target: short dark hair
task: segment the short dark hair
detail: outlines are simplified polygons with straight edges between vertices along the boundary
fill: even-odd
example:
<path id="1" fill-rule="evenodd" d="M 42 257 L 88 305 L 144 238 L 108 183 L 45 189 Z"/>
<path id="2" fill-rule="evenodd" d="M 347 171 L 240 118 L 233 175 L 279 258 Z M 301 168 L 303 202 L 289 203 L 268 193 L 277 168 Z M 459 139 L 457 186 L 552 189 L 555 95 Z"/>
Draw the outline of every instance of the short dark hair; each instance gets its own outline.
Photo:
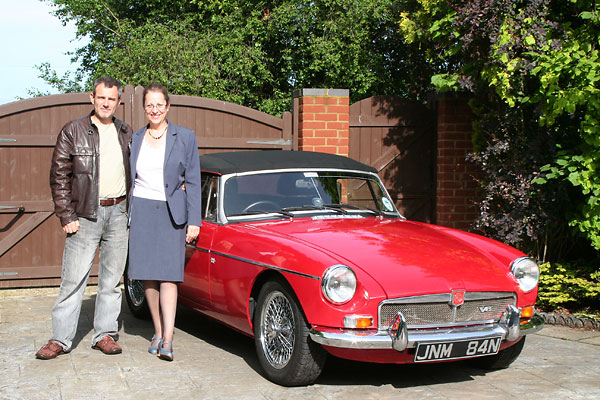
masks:
<path id="1" fill-rule="evenodd" d="M 154 91 L 161 92 L 163 95 L 167 104 L 170 104 L 169 96 L 166 87 L 160 84 L 154 83 L 145 87 L 143 93 L 143 103 L 145 106 L 146 97 L 147 93 L 151 91 Z"/>
<path id="2" fill-rule="evenodd" d="M 111 77 L 107 76 L 102 76 L 104 77 L 97 78 L 94 82 L 93 95 L 95 96 L 96 92 L 96 88 L 101 84 L 104 84 L 105 87 L 110 88 L 116 86 L 118 90 L 118 94 L 119 98 L 121 97 L 122 93 L 122 87 L 121 83 L 117 80 Z"/>

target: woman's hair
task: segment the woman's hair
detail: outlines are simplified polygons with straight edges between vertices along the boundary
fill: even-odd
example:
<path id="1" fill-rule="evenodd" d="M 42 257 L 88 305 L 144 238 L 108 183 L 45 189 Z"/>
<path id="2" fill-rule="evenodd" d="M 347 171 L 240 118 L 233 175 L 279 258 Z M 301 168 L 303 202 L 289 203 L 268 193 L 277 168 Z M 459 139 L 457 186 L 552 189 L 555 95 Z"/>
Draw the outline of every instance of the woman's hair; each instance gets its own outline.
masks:
<path id="1" fill-rule="evenodd" d="M 160 84 L 153 83 L 145 87 L 143 93 L 143 103 L 145 106 L 146 102 L 146 96 L 148 92 L 153 91 L 159 92 L 162 93 L 168 106 L 170 103 L 169 96 L 166 87 Z"/>

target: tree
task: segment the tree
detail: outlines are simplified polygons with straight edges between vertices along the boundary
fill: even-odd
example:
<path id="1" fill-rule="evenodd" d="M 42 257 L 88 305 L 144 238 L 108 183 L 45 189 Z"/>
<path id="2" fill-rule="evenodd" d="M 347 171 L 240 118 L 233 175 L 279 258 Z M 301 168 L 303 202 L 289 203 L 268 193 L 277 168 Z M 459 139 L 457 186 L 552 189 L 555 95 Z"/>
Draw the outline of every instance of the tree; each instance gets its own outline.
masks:
<path id="1" fill-rule="evenodd" d="M 41 65 L 37 66 L 40 72 L 39 77 L 43 79 L 53 87 L 64 93 L 80 92 L 84 91 L 84 87 L 81 83 L 82 77 L 82 73 L 80 72 L 74 74 L 70 72 L 67 72 L 61 77 L 52 69 L 50 63 L 42 63 Z M 44 92 L 34 89 L 28 89 L 27 91 L 30 96 L 36 97 L 49 95 L 49 92 Z"/>
<path id="2" fill-rule="evenodd" d="M 542 106 L 544 112 L 540 121 L 541 125 L 553 129 L 562 129 L 567 126 L 577 133 L 577 140 L 558 143 L 560 149 L 554 162 L 546 166 L 541 170 L 548 173 L 536 181 L 541 184 L 548 184 L 547 179 L 558 179 L 565 180 L 580 190 L 582 200 L 576 211 L 570 217 L 570 225 L 576 228 L 588 238 L 595 249 L 600 249 L 600 64 L 598 49 L 600 32 L 599 4 L 595 1 L 593 11 L 586 8 L 577 8 L 579 19 L 565 27 L 566 37 L 559 48 L 544 48 L 544 52 L 537 57 L 537 64 L 532 72 L 541 84 L 533 94 L 533 99 L 544 99 Z M 577 6 L 590 7 L 589 2 L 580 1 Z"/>
<path id="3" fill-rule="evenodd" d="M 428 66 L 420 53 L 410 54 L 405 49 L 397 28 L 399 12 L 393 0 L 324 0 L 312 1 L 290 0 L 281 1 L 199 0 L 158 0 L 142 2 L 66 0 L 51 0 L 57 8 L 55 13 L 63 22 L 73 21 L 78 29 L 78 36 L 88 36 L 89 44 L 75 52 L 74 57 L 81 62 L 80 74 L 94 78 L 103 74 L 110 74 L 129 84 L 142 85 L 155 81 L 165 84 L 172 93 L 209 97 L 241 104 L 274 114 L 288 110 L 292 90 L 304 87 L 327 87 L 350 88 L 353 101 L 375 94 L 408 96 L 414 98 L 423 98 L 429 81 L 423 73 Z M 63 87 L 70 86 L 63 80 Z"/>
<path id="4" fill-rule="evenodd" d="M 502 238 L 543 259 L 549 246 L 554 258 L 560 258 L 565 243 L 577 232 L 567 230 L 567 221 L 586 235 L 595 248 L 599 248 L 600 208 L 597 199 L 600 194 L 600 183 L 595 172 L 600 149 L 598 138 L 598 62 L 597 53 L 599 32 L 597 0 L 552 1 L 548 0 L 478 0 L 472 1 L 421 0 L 406 2 L 406 11 L 399 22 L 406 41 L 424 49 L 436 72 L 431 81 L 440 90 L 466 90 L 473 94 L 472 107 L 476 116 L 474 144 L 476 149 L 473 159 L 479 163 L 485 175 L 482 185 L 485 195 L 480 205 L 482 211 L 477 225 L 491 236 Z"/>

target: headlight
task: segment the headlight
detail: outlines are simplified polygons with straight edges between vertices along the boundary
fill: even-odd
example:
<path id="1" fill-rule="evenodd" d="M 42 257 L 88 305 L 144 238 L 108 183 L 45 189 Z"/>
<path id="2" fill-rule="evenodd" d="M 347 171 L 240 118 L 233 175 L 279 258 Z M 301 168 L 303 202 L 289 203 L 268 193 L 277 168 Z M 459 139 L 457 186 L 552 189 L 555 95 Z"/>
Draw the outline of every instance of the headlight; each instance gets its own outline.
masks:
<path id="1" fill-rule="evenodd" d="M 322 291 L 325 297 L 331 302 L 338 305 L 348 302 L 353 296 L 356 290 L 356 278 L 352 270 L 348 267 L 344 265 L 334 265 L 326 270 L 323 277 L 321 285 Z"/>
<path id="2" fill-rule="evenodd" d="M 540 275 L 539 268 L 536 262 L 531 259 L 526 257 L 522 257 L 517 259 L 513 262 L 511 267 L 511 271 L 517 280 L 521 288 L 524 292 L 528 292 L 534 289 L 538 283 L 539 277 Z"/>

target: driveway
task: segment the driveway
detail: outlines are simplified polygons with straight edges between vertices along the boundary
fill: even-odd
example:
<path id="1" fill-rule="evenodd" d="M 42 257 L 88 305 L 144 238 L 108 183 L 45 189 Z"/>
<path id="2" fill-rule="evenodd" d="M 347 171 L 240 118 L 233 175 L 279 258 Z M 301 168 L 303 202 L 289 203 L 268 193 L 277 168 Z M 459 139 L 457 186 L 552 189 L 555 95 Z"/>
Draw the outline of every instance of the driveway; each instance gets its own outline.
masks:
<path id="1" fill-rule="evenodd" d="M 34 290 L 0 290 L 0 399 L 112 399 L 132 399 L 147 400 L 171 398 L 182 399 L 336 399 L 350 400 L 385 399 L 414 399 L 525 398 L 600 399 L 600 331 L 547 326 L 539 333 L 529 336 L 521 357 L 505 370 L 486 372 L 468 367 L 464 362 L 429 365 L 379 365 L 347 361 L 330 357 L 321 376 L 313 386 L 295 388 L 280 387 L 262 377 L 255 355 L 253 340 L 186 309 L 178 309 L 174 347 L 175 362 L 169 363 L 147 353 L 147 346 L 153 332 L 151 322 L 137 319 L 130 314 L 124 302 L 119 341 L 125 351 L 120 355 L 107 356 L 90 348 L 95 294 L 92 286 L 86 292 L 73 352 L 48 361 L 35 360 L 35 351 L 45 343 L 51 334 L 50 311 L 56 297 L 56 289 Z"/>

